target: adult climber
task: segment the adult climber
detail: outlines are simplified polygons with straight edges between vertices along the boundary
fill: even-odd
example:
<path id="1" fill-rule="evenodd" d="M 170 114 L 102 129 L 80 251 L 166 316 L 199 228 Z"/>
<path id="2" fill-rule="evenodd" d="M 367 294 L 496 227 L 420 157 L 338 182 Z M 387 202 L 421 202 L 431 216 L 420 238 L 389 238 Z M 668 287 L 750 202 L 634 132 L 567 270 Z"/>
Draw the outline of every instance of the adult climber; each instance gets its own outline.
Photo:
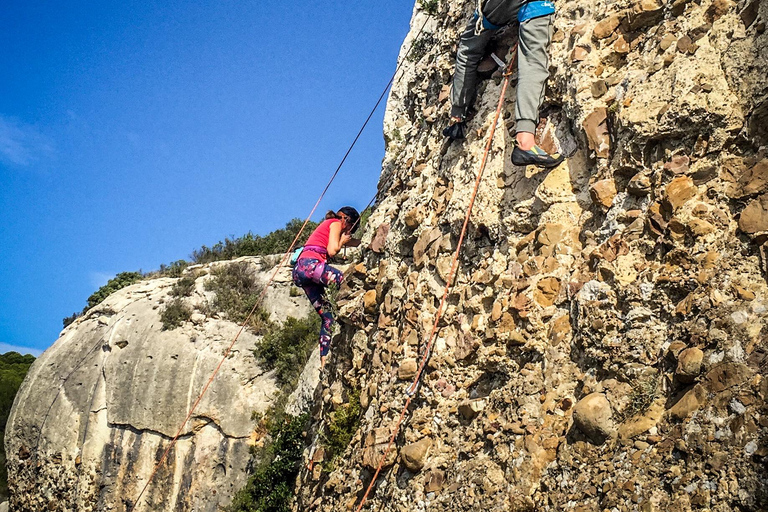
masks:
<path id="1" fill-rule="evenodd" d="M 545 83 L 549 75 L 548 68 L 549 59 L 548 52 L 552 36 L 554 5 L 553 1 L 507 0 L 478 0 L 478 6 L 460 39 L 451 91 L 451 123 L 442 133 L 452 139 L 463 139 L 465 135 L 467 114 L 475 99 L 479 79 L 477 69 L 485 54 L 487 46 L 497 31 L 515 20 L 519 21 L 519 42 L 517 52 L 518 78 L 515 112 L 516 126 L 516 143 L 511 158 L 514 165 L 534 165 L 545 168 L 557 167 L 564 157 L 556 153 L 551 155 L 536 145 L 534 136 L 539 117 L 539 109 L 544 96 Z"/>
<path id="2" fill-rule="evenodd" d="M 335 256 L 344 245 L 354 245 L 351 236 L 359 226 L 360 216 L 356 209 L 347 205 L 336 212 L 329 211 L 325 218 L 309 237 L 295 264 L 292 274 L 293 282 L 305 292 L 313 307 L 321 318 L 321 326 L 319 338 L 321 367 L 325 365 L 326 357 L 329 351 L 334 318 L 331 306 L 326 295 L 326 288 L 330 285 L 340 286 L 343 276 L 342 272 L 327 263 L 327 258 Z"/>

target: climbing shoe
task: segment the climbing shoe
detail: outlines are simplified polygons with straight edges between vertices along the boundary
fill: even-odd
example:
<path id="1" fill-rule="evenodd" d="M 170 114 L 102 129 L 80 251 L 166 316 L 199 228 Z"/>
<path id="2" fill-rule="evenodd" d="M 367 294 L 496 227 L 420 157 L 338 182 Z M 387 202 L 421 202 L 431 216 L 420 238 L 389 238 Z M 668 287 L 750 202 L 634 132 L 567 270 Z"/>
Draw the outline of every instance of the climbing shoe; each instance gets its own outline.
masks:
<path id="1" fill-rule="evenodd" d="M 456 140 L 462 140 L 465 138 L 466 126 L 466 121 L 456 121 L 446 127 L 443 131 L 443 135 L 451 139 Z"/>
<path id="2" fill-rule="evenodd" d="M 534 145 L 530 150 L 523 150 L 516 145 L 513 151 L 511 158 L 513 164 L 521 166 L 532 165 L 544 168 L 553 168 L 558 166 L 565 158 L 558 153 L 549 154 L 538 146 Z"/>

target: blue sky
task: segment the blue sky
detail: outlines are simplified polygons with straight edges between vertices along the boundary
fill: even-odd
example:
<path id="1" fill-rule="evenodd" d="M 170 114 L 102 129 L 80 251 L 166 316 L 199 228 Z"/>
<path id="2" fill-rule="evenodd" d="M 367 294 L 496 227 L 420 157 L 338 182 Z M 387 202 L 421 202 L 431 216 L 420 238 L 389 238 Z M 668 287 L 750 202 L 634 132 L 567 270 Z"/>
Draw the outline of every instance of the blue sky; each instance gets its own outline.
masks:
<path id="1" fill-rule="evenodd" d="M 15 350 L 37 354 L 57 340 L 64 317 L 82 309 L 88 296 L 119 271 L 156 270 L 161 264 L 188 258 L 194 249 L 251 231 L 263 235 L 296 217 L 305 217 L 395 68 L 397 54 L 407 31 L 414 0 L 375 2 L 270 1 L 122 2 L 28 2 L 5 0 L 0 21 L 0 297 L 0 352 Z M 382 105 L 319 209 L 323 211 L 346 204 L 363 208 L 375 192 L 383 154 Z"/>

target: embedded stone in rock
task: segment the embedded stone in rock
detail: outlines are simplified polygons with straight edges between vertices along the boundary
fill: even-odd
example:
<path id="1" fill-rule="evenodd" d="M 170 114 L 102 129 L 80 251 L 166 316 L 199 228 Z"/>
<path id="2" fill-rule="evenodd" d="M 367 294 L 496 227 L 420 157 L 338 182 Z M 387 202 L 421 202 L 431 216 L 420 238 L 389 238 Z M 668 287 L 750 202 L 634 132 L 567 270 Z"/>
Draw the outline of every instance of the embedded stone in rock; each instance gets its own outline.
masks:
<path id="1" fill-rule="evenodd" d="M 682 37 L 677 41 L 677 51 L 681 53 L 689 53 L 693 45 L 691 38 L 686 35 Z"/>
<path id="2" fill-rule="evenodd" d="M 696 195 L 697 189 L 692 180 L 686 176 L 681 176 L 672 180 L 666 189 L 667 201 L 674 211 Z"/>
<path id="3" fill-rule="evenodd" d="M 616 186 L 614 180 L 610 179 L 606 179 L 595 182 L 590 188 L 590 194 L 594 203 L 598 204 L 604 207 L 609 208 L 612 204 L 617 192 Z"/>
<path id="4" fill-rule="evenodd" d="M 463 402 L 458 408 L 459 412 L 464 418 L 469 420 L 474 418 L 484 409 L 486 405 L 486 401 L 483 399 L 468 399 Z"/>
<path id="5" fill-rule="evenodd" d="M 363 298 L 364 308 L 365 312 L 370 314 L 374 312 L 377 304 L 377 295 L 375 290 L 369 290 L 365 292 Z"/>
<path id="6" fill-rule="evenodd" d="M 750 202 L 742 212 L 739 219 L 739 227 L 744 233 L 753 234 L 764 231 L 768 231 L 768 194 L 764 194 Z"/>
<path id="7" fill-rule="evenodd" d="M 441 90 L 438 96 L 438 102 L 442 103 L 447 100 L 450 96 L 450 85 L 444 85 Z"/>
<path id="8" fill-rule="evenodd" d="M 735 4 L 732 0 L 714 0 L 705 13 L 707 20 L 711 23 L 715 21 L 720 18 L 728 12 Z"/>
<path id="9" fill-rule="evenodd" d="M 598 40 L 608 38 L 618 27 L 620 23 L 620 19 L 618 15 L 612 15 L 601 21 L 596 24 L 593 30 L 593 37 Z"/>
<path id="10" fill-rule="evenodd" d="M 588 437 L 597 444 L 602 444 L 615 433 L 615 425 L 612 418 L 612 412 L 610 404 L 604 394 L 600 393 L 591 393 L 580 400 L 574 408 L 573 413 L 574 424 Z"/>
<path id="11" fill-rule="evenodd" d="M 676 40 L 675 36 L 671 33 L 666 33 L 659 43 L 659 47 L 663 50 L 666 51 Z"/>
<path id="12" fill-rule="evenodd" d="M 435 469 L 428 473 L 426 479 L 425 492 L 435 492 L 441 490 L 443 486 L 445 479 L 445 473 L 441 470 Z"/>
<path id="13" fill-rule="evenodd" d="M 362 457 L 362 464 L 366 467 L 373 469 L 377 468 L 380 460 L 388 444 L 391 433 L 388 427 L 381 427 L 375 429 L 367 434 L 365 440 Z M 391 449 L 388 453 L 386 458 L 382 464 L 382 469 L 391 466 L 397 458 L 396 449 Z"/>
<path id="14" fill-rule="evenodd" d="M 768 191 L 768 159 L 763 159 L 748 170 L 743 170 L 736 183 L 732 183 L 728 188 L 727 193 L 728 197 L 735 199 L 762 193 Z"/>
<path id="15" fill-rule="evenodd" d="M 406 213 L 403 219 L 407 227 L 411 229 L 415 229 L 423 222 L 425 215 L 423 207 L 420 205 L 414 208 L 413 208 Z"/>
<path id="16" fill-rule="evenodd" d="M 371 250 L 376 253 L 381 253 L 385 245 L 387 237 L 389 233 L 390 226 L 387 222 L 379 226 L 373 239 L 371 242 L 370 247 Z"/>
<path id="17" fill-rule="evenodd" d="M 695 236 L 705 236 L 715 231 L 716 229 L 714 225 L 707 221 L 700 219 L 694 218 L 688 223 L 688 227 Z"/>
<path id="18" fill-rule="evenodd" d="M 637 196 L 644 196 L 649 194 L 651 189 L 651 183 L 650 179 L 648 175 L 644 173 L 639 173 L 631 178 L 627 186 L 627 191 L 631 194 Z"/>
<path id="19" fill-rule="evenodd" d="M 630 49 L 630 45 L 626 40 L 623 35 L 619 35 L 619 36 L 613 45 L 613 50 L 617 53 L 623 55 L 629 53 Z"/>
<path id="20" fill-rule="evenodd" d="M 402 361 L 398 369 L 398 378 L 402 380 L 410 380 L 414 378 L 418 370 L 418 361 L 414 358 L 409 358 Z"/>
<path id="21" fill-rule="evenodd" d="M 560 280 L 554 277 L 546 277 L 538 281 L 536 290 L 534 293 L 535 300 L 541 305 L 545 307 L 553 305 L 560 291 Z"/>
<path id="22" fill-rule="evenodd" d="M 419 236 L 415 244 L 414 243 L 413 253 L 414 261 L 417 266 L 421 266 L 426 260 L 426 252 L 430 245 L 436 241 L 442 234 L 441 230 L 437 227 L 423 231 Z"/>
<path id="23" fill-rule="evenodd" d="M 586 47 L 580 45 L 575 47 L 571 54 L 571 62 L 579 62 L 585 60 L 590 52 L 590 48 Z"/>
<path id="24" fill-rule="evenodd" d="M 690 158 L 685 155 L 674 155 L 670 161 L 664 164 L 664 169 L 671 172 L 675 174 L 684 174 L 688 171 L 690 163 Z"/>
<path id="25" fill-rule="evenodd" d="M 598 98 L 604 95 L 608 90 L 605 80 L 599 80 L 592 83 L 591 92 L 594 98 Z"/>
<path id="26" fill-rule="evenodd" d="M 400 452 L 401 459 L 406 468 L 413 472 L 420 471 L 424 466 L 429 450 L 433 444 L 430 438 L 424 438 L 415 443 L 412 443 L 402 448 Z"/>
<path id="27" fill-rule="evenodd" d="M 610 148 L 610 139 L 607 122 L 607 112 L 605 108 L 598 108 L 586 117 L 583 123 L 583 127 L 587 135 L 589 148 L 595 151 L 597 157 L 606 158 L 609 156 Z"/>
<path id="28" fill-rule="evenodd" d="M 668 414 L 672 419 L 683 420 L 698 409 L 704 402 L 706 398 L 706 391 L 702 385 L 698 384 L 689 390 L 668 410 Z"/>
<path id="29" fill-rule="evenodd" d="M 701 371 L 701 366 L 704 354 L 703 351 L 696 347 L 692 347 L 681 351 L 678 356 L 678 363 L 675 375 L 680 382 L 689 383 L 695 381 Z"/>

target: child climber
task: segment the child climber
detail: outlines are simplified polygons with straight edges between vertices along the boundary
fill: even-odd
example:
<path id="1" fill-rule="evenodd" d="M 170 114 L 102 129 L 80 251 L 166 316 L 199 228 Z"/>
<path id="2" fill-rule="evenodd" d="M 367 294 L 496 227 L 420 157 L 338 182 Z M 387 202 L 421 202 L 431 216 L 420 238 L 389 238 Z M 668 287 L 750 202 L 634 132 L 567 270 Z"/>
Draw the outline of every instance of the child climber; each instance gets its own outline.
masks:
<path id="1" fill-rule="evenodd" d="M 292 274 L 293 282 L 304 290 L 311 303 L 321 318 L 321 326 L 319 340 L 321 359 L 321 367 L 324 367 L 331 340 L 332 326 L 334 320 L 330 305 L 325 295 L 325 289 L 329 284 L 341 285 L 343 274 L 337 269 L 327 264 L 327 258 L 335 256 L 342 247 L 349 244 L 351 239 L 351 234 L 357 230 L 359 223 L 359 213 L 353 207 L 345 206 L 336 212 L 330 211 L 326 214 L 326 218 L 314 231 L 308 239 L 297 261 Z"/>

